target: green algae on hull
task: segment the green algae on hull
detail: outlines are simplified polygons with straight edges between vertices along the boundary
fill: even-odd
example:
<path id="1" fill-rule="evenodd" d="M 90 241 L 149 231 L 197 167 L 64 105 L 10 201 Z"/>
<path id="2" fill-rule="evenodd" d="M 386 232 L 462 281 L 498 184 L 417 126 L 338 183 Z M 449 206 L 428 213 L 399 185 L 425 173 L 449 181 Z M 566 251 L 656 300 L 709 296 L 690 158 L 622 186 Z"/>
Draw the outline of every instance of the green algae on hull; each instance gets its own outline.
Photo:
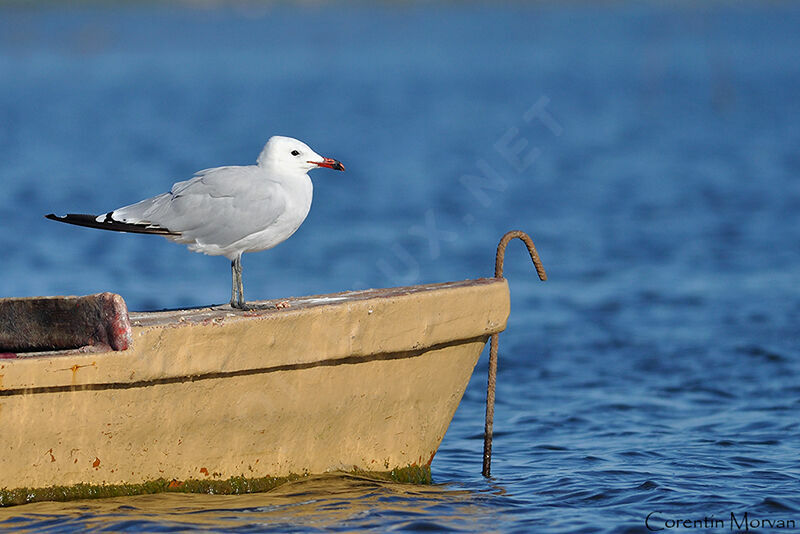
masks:
<path id="1" fill-rule="evenodd" d="M 200 480 L 192 479 L 184 481 L 168 480 L 161 478 L 156 480 L 138 484 L 100 485 L 80 484 L 69 486 L 54 486 L 42 488 L 32 488 L 0 489 L 0 507 L 4 507 L 46 501 L 67 501 L 85 499 L 106 498 L 161 493 L 165 492 L 233 495 L 266 492 L 286 483 L 296 481 L 309 476 L 291 474 L 284 477 L 264 477 L 260 478 L 232 477 L 226 480 Z M 376 472 L 355 470 L 349 474 L 375 480 L 415 484 L 431 484 L 431 472 L 429 466 L 409 466 L 404 468 L 398 468 L 385 472 Z"/>
<path id="2" fill-rule="evenodd" d="M 432 483 L 431 469 L 429 465 L 420 466 L 416 465 L 411 465 L 401 468 L 396 468 L 389 471 L 378 472 L 374 471 L 353 470 L 351 474 L 374 480 L 386 481 L 399 483 L 427 485 Z"/>

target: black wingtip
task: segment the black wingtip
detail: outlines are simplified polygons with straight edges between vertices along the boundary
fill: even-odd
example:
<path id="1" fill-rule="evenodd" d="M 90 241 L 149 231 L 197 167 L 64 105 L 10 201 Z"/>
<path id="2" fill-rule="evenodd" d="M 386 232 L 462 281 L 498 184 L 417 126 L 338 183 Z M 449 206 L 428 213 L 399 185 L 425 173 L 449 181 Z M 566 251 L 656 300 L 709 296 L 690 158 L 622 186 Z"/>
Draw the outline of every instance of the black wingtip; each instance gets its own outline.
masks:
<path id="1" fill-rule="evenodd" d="M 165 235 L 170 235 L 175 236 L 180 234 L 176 232 L 172 232 L 168 229 L 150 224 L 143 224 L 125 223 L 112 220 L 109 212 L 102 223 L 97 220 L 98 216 L 89 214 L 68 214 L 64 216 L 58 216 L 52 213 L 44 216 L 45 218 L 59 222 L 80 226 L 120 232 Z"/>

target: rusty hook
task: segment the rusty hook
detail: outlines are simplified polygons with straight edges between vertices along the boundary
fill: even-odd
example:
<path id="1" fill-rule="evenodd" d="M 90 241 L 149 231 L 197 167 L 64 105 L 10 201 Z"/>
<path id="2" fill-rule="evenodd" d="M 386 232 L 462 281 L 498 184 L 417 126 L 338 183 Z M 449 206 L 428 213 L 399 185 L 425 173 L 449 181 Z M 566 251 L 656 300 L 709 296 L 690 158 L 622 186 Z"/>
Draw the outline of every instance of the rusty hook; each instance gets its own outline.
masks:
<path id="1" fill-rule="evenodd" d="M 495 333 L 491 335 L 488 377 L 484 441 L 483 464 L 482 474 L 486 477 L 490 477 L 495 396 L 497 369 L 499 334 Z M 525 232 L 514 230 L 506 233 L 501 239 L 497 248 L 495 268 L 495 278 L 503 278 L 504 261 L 505 251 L 510 241 L 515 238 L 522 240 L 525 244 L 541 281 L 547 281 L 547 275 L 531 238 Z"/>

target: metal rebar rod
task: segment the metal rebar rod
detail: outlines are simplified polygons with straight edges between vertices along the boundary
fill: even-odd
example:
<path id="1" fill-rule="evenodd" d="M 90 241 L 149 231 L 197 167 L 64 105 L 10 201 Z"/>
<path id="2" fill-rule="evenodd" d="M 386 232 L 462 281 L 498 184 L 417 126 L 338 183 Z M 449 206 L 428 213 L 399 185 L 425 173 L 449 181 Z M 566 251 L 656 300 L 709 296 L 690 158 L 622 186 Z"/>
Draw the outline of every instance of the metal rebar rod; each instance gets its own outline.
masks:
<path id="1" fill-rule="evenodd" d="M 489 362 L 484 440 L 483 465 L 482 474 L 486 477 L 490 477 L 491 469 L 491 461 L 495 397 L 499 342 L 499 333 L 491 335 Z M 540 280 L 547 281 L 547 275 L 531 238 L 522 231 L 514 230 L 506 233 L 501 239 L 497 248 L 495 268 L 495 278 L 503 278 L 503 274 L 505 250 L 512 239 L 517 238 L 525 243 Z"/>

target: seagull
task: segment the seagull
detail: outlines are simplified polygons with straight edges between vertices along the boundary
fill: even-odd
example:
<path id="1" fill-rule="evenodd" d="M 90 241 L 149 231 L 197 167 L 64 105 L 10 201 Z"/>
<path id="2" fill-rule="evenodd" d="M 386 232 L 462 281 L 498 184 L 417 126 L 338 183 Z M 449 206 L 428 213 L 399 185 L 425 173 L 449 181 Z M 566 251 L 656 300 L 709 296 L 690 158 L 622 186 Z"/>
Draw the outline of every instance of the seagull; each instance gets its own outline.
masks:
<path id="1" fill-rule="evenodd" d="M 267 142 L 254 165 L 217 167 L 199 171 L 189 180 L 175 183 L 169 192 L 99 215 L 71 214 L 60 216 L 50 213 L 45 218 L 74 225 L 114 231 L 161 235 L 171 241 L 186 245 L 192 251 L 214 256 L 225 256 L 231 261 L 232 283 L 230 307 L 244 310 L 249 309 L 244 298 L 241 257 L 243 253 L 261 251 L 273 248 L 293 235 L 308 215 L 312 200 L 313 186 L 307 172 L 320 166 L 344 172 L 344 166 L 337 160 L 321 156 L 304 143 L 296 139 L 282 136 L 273 136 Z"/>

